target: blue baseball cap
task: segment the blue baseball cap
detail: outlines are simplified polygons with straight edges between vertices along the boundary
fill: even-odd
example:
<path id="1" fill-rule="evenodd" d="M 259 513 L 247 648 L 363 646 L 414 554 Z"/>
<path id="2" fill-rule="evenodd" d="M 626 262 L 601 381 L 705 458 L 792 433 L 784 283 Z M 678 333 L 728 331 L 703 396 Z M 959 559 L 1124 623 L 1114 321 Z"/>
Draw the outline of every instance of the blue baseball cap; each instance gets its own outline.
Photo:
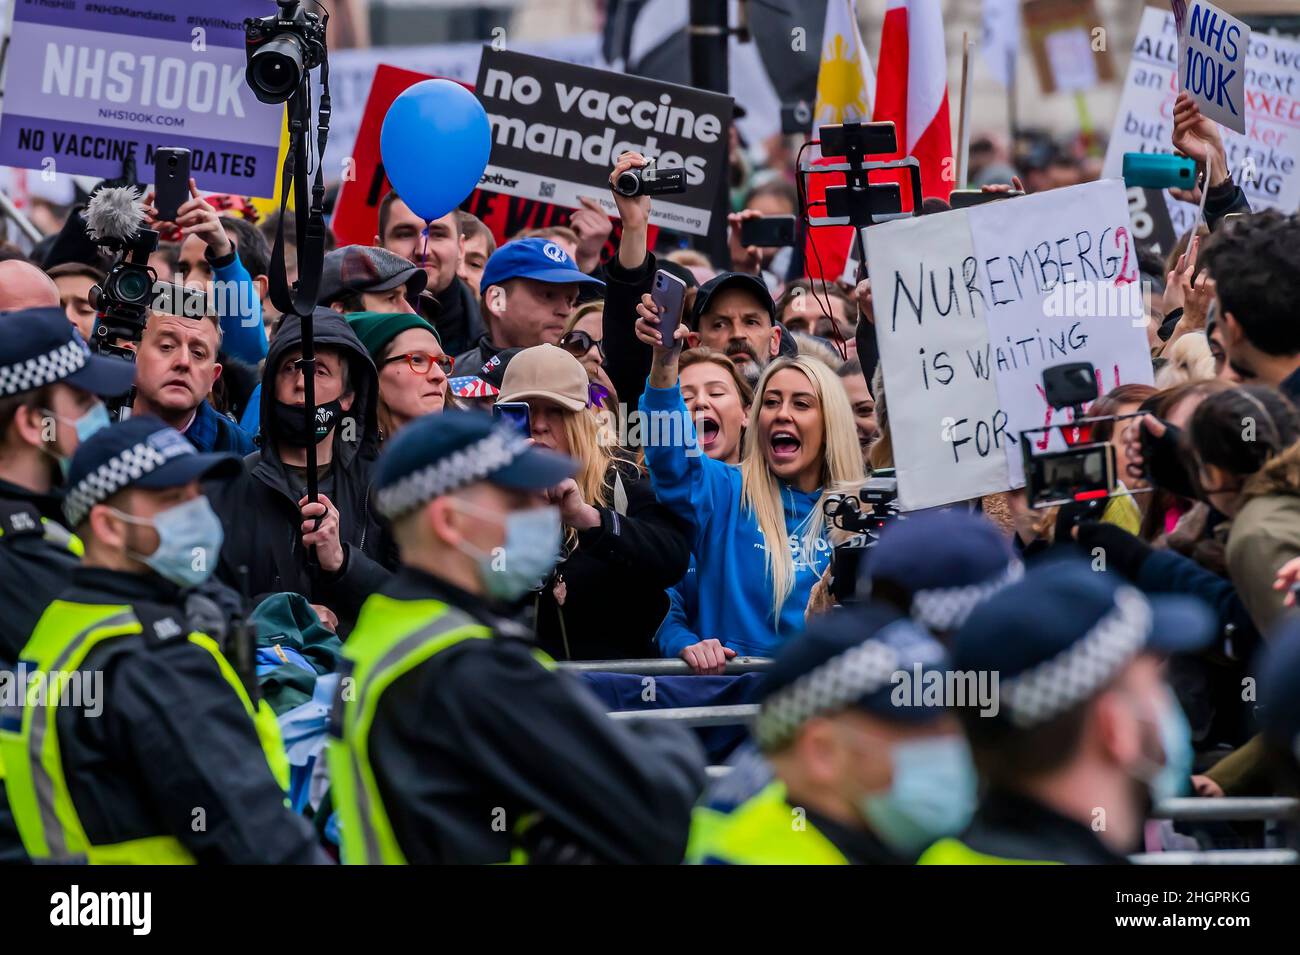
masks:
<path id="1" fill-rule="evenodd" d="M 787 743 L 807 720 L 853 707 L 884 720 L 916 724 L 931 721 L 947 712 L 942 705 L 926 705 L 910 693 L 895 693 L 901 681 L 925 680 L 925 673 L 943 674 L 949 666 L 945 647 L 896 609 L 876 602 L 843 606 L 813 619 L 806 631 L 783 646 L 759 687 L 761 710 L 754 730 L 760 746 L 769 752 Z"/>
<path id="2" fill-rule="evenodd" d="M 524 278 L 551 284 L 586 283 L 604 286 L 603 282 L 582 272 L 565 250 L 553 241 L 543 238 L 525 238 L 511 241 L 501 246 L 488 260 L 481 278 L 480 286 L 482 290 L 514 278 Z"/>
<path id="3" fill-rule="evenodd" d="M 999 673 L 999 715 L 1024 731 L 1046 723 L 1096 695 L 1138 655 L 1144 653 L 1168 654 L 1197 652 L 1209 644 L 1215 632 L 1214 620 L 1206 605 L 1194 598 L 1178 596 L 1147 596 L 1108 573 L 1091 570 L 1089 562 L 1075 558 L 1051 558 L 1033 564 L 1019 581 L 1005 587 L 976 607 L 952 640 L 953 668 L 963 671 Z"/>
<path id="4" fill-rule="evenodd" d="M 450 410 L 422 417 L 404 427 L 384 450 L 377 469 L 375 497 L 377 512 L 391 521 L 435 498 L 482 481 L 513 490 L 536 491 L 547 490 L 575 473 L 577 465 L 571 458 L 536 446 L 512 427 L 481 412 Z"/>
<path id="5" fill-rule="evenodd" d="M 235 477 L 242 471 L 242 460 L 232 453 L 201 453 L 179 432 L 152 416 L 138 416 L 102 429 L 80 444 L 70 463 L 63 509 L 70 525 L 74 527 L 82 522 L 93 506 L 128 488 L 163 489 L 183 485 L 197 479 Z"/>
<path id="6" fill-rule="evenodd" d="M 1021 577 L 1024 569 L 1005 537 L 988 519 L 978 514 L 957 510 L 925 511 L 886 524 L 876 545 L 869 549 L 860 571 L 857 592 L 865 597 L 875 595 L 910 609 L 912 618 L 935 633 L 957 629 L 980 602 Z"/>
<path id="7" fill-rule="evenodd" d="M 101 397 L 111 397 L 124 394 L 133 386 L 135 366 L 124 359 L 93 354 L 61 308 L 44 307 L 21 310 L 0 314 L 0 397 L 7 397 L 57 383 L 66 383 Z"/>

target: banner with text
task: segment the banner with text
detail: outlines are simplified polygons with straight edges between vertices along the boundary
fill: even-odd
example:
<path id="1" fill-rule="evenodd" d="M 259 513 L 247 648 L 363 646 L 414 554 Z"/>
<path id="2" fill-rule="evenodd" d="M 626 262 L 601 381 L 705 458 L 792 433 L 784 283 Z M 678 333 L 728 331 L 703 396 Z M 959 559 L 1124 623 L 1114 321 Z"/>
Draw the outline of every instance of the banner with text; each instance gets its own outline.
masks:
<path id="1" fill-rule="evenodd" d="M 902 509 L 912 510 L 956 502 L 1023 486 L 1020 431 L 1062 421 L 1044 400 L 1041 371 L 1054 365 L 1089 360 L 1097 370 L 1099 395 L 1122 383 L 1152 382 L 1141 287 L 1122 182 L 1103 181 L 955 211 L 874 226 L 862 231 L 873 289 L 875 320 Z M 1040 451 L 1064 448 L 1059 431 L 1035 440 Z"/>
<path id="2" fill-rule="evenodd" d="M 687 187 L 685 193 L 655 198 L 650 221 L 658 226 L 697 235 L 707 235 L 715 199 L 725 185 L 728 129 L 732 117 L 733 99 L 716 93 L 484 47 L 475 89 L 490 118 L 493 138 L 491 159 L 479 187 L 486 190 L 576 207 L 582 194 L 597 199 L 611 215 L 617 214 L 607 181 L 615 159 L 622 151 L 635 150 L 655 159 L 659 168 L 685 168 Z"/>
<path id="3" fill-rule="evenodd" d="M 259 103 L 245 83 L 244 17 L 270 13 L 264 0 L 228 0 L 221 14 L 213 14 L 206 0 L 117 0 L 110 4 L 16 4 L 7 54 L 3 116 L 0 120 L 0 164 L 45 171 L 112 178 L 121 176 L 128 156 L 135 160 L 139 179 L 149 180 L 156 147 L 185 147 L 192 150 L 191 168 L 201 190 L 261 197 L 274 196 L 284 107 Z"/>
<path id="4" fill-rule="evenodd" d="M 1245 132 L 1224 131 L 1223 139 L 1232 173 L 1256 211 L 1271 207 L 1294 213 L 1300 201 L 1300 42 L 1257 32 L 1250 37 L 1244 64 Z M 1178 36 L 1173 13 L 1147 7 L 1143 15 L 1105 161 L 1104 176 L 1121 177 L 1124 152 L 1172 153 L 1172 108 L 1178 92 Z M 1197 221 L 1198 207 L 1168 198 L 1169 210 L 1175 233 L 1182 235 Z"/>
<path id="5" fill-rule="evenodd" d="M 1235 132 L 1245 133 L 1245 60 L 1251 36 L 1250 27 L 1204 0 L 1193 0 L 1187 20 L 1187 29 L 1180 35 L 1178 73 L 1180 90 L 1187 90 L 1199 105 L 1203 114 Z"/>

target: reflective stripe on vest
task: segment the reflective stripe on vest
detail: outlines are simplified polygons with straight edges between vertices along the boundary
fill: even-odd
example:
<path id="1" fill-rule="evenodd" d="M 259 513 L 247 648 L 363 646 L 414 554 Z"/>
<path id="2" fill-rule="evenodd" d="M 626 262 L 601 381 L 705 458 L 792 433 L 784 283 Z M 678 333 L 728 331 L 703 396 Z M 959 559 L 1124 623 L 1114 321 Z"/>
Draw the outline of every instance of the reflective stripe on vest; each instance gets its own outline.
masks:
<path id="1" fill-rule="evenodd" d="M 746 865 L 848 865 L 848 858 L 787 802 L 784 784 L 775 780 L 729 814 L 706 816 L 704 828 L 692 833 L 690 862 Z"/>
<path id="2" fill-rule="evenodd" d="M 91 845 L 78 816 L 63 768 L 58 735 L 57 717 L 61 694 L 46 692 L 51 677 L 62 686 L 64 675 L 78 670 L 95 647 L 112 639 L 142 633 L 142 626 L 130 606 L 79 604 L 56 600 L 47 608 L 22 653 L 20 667 L 48 675 L 43 681 L 29 684 L 18 731 L 0 731 L 0 752 L 4 753 L 8 771 L 5 784 L 14 818 L 28 855 L 37 861 L 156 864 L 193 863 L 194 859 L 185 846 L 172 836 L 159 835 L 108 845 Z M 287 785 L 287 774 L 277 768 L 288 765 L 277 732 L 269 738 L 239 680 L 211 637 L 191 632 L 189 641 L 212 655 L 224 680 L 235 690 L 255 724 L 272 772 Z"/>
<path id="3" fill-rule="evenodd" d="M 467 639 L 492 637 L 491 631 L 464 613 L 436 600 L 401 601 L 376 594 L 366 600 L 353 630 L 343 648 L 343 657 L 353 664 L 352 674 L 340 681 L 337 704 L 336 730 L 342 737 L 329 740 L 328 756 L 335 809 L 338 813 L 341 855 L 344 864 L 405 864 L 406 859 L 396 839 L 380 793 L 369 754 L 369 735 L 382 694 L 393 682 L 442 651 Z"/>
<path id="4" fill-rule="evenodd" d="M 1007 858 L 990 855 L 976 851 L 955 838 L 945 838 L 939 840 L 924 852 L 917 861 L 917 865 L 1025 865 L 1060 864 L 1050 860 L 1034 860 Z"/>

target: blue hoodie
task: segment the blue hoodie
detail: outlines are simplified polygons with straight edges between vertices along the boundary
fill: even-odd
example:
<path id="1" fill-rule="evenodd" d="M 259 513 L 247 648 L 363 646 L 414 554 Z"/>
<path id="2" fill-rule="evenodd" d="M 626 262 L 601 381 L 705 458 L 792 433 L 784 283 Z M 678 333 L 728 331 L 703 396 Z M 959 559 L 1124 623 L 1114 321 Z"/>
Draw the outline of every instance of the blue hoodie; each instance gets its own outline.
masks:
<path id="1" fill-rule="evenodd" d="M 742 507 L 741 469 L 710 459 L 699 449 L 693 424 L 677 384 L 663 390 L 648 385 L 639 402 L 644 421 L 651 422 L 644 444 L 646 462 L 655 492 L 661 502 L 692 524 L 692 549 L 696 567 L 697 614 L 693 622 L 700 639 L 715 638 L 739 654 L 770 657 L 789 639 L 802 631 L 810 591 L 828 565 L 831 549 L 823 537 L 804 561 L 796 558 L 794 584 L 776 620 L 772 612 L 772 589 L 767 568 L 765 542 L 753 513 Z M 820 489 L 808 494 L 782 485 L 786 526 L 791 536 L 811 514 L 821 495 Z M 680 421 L 681 441 L 661 443 L 656 421 Z"/>

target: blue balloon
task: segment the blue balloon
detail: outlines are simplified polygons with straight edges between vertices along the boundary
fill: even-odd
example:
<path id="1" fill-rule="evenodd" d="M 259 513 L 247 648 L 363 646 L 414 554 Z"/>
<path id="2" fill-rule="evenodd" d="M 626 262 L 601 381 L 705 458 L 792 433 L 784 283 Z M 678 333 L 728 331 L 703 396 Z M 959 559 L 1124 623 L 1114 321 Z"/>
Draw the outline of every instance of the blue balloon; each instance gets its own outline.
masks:
<path id="1" fill-rule="evenodd" d="M 393 188 L 414 213 L 429 222 L 454 210 L 476 187 L 487 164 L 491 149 L 490 125 L 485 110 L 473 94 L 460 84 L 442 78 L 421 81 L 401 93 L 390 107 L 381 126 L 380 147 L 385 170 Z"/>

